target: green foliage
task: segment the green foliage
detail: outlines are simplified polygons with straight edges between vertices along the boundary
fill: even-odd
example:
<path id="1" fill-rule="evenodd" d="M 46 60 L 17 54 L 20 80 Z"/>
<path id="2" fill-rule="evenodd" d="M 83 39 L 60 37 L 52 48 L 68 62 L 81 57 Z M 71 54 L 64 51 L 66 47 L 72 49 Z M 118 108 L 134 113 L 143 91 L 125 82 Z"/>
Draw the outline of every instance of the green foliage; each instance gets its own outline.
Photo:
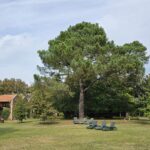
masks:
<path id="1" fill-rule="evenodd" d="M 41 73 L 50 75 L 50 78 L 58 77 L 58 82 L 64 81 L 64 84 L 68 85 L 71 91 L 75 94 L 71 97 L 67 95 L 63 96 L 56 95 L 54 105 L 57 110 L 60 110 L 67 114 L 68 112 L 77 113 L 78 109 L 77 105 L 79 100 L 81 103 L 81 99 L 79 99 L 79 93 L 80 95 L 82 90 L 84 95 L 82 100 L 85 105 L 85 109 L 82 105 L 82 111 L 85 111 L 88 115 L 88 112 L 95 114 L 103 112 L 112 113 L 117 113 L 129 111 L 133 113 L 137 110 L 137 104 L 140 100 L 140 88 L 142 84 L 144 75 L 144 66 L 148 61 L 149 58 L 146 54 L 146 47 L 138 41 L 134 41 L 120 46 L 115 45 L 113 41 L 108 41 L 104 29 L 97 24 L 83 22 L 69 27 L 66 31 L 60 32 L 59 36 L 54 39 L 49 41 L 49 46 L 47 50 L 42 50 L 38 51 L 40 57 L 45 67 L 39 67 Z M 83 101 L 85 96 L 85 102 Z"/>
<path id="2" fill-rule="evenodd" d="M 60 82 L 57 82 L 56 79 L 51 79 L 44 77 L 40 77 L 36 75 L 35 76 L 35 82 L 33 86 L 32 87 L 31 103 L 32 115 L 35 117 L 39 118 L 39 117 L 44 121 L 48 119 L 53 118 L 53 115 L 54 117 L 56 113 L 58 113 L 54 107 L 55 105 L 56 107 L 57 100 L 61 100 L 60 101 L 67 97 L 72 95 L 72 94 L 69 90 L 68 86 Z M 58 109 L 59 111 L 61 110 L 59 109 Z"/>
<path id="3" fill-rule="evenodd" d="M 102 27 L 99 27 L 98 24 L 93 24 L 85 22 L 78 24 L 74 26 L 69 27 L 67 31 L 65 31 L 61 32 L 59 36 L 53 40 L 49 40 L 49 46 L 48 50 L 45 50 L 39 51 L 39 55 L 45 66 L 44 65 L 44 70 L 46 71 L 50 71 L 50 73 L 59 74 L 60 77 L 63 78 L 66 76 L 68 77 L 66 78 L 70 78 L 79 84 L 79 80 L 82 79 L 85 84 L 87 80 L 92 80 L 96 78 L 98 73 L 97 71 L 101 71 L 102 73 L 102 68 L 106 68 L 104 67 L 104 63 L 101 63 L 102 59 L 100 59 L 102 53 L 101 52 L 105 53 L 104 51 L 107 40 L 106 35 Z M 101 70 L 97 70 L 98 65 L 102 66 L 101 67 Z M 109 45 L 107 45 L 108 49 Z"/>
<path id="4" fill-rule="evenodd" d="M 102 58 L 100 54 L 104 54 L 104 49 L 107 44 L 107 48 L 110 48 L 111 43 L 108 43 L 105 32 L 104 32 L 103 28 L 98 26 L 98 24 L 93 24 L 85 22 L 83 22 L 71 27 L 69 27 L 67 31 L 61 32 L 59 36 L 53 40 L 49 40 L 49 48 L 46 52 L 45 50 L 39 51 L 39 55 L 44 65 L 44 71 L 50 71 L 51 76 L 53 73 L 54 75 L 58 74 L 62 80 L 67 78 L 72 81 L 79 86 L 80 86 L 80 94 L 82 90 L 83 98 L 80 97 L 80 103 L 82 100 L 84 104 L 84 93 L 83 91 L 87 90 L 89 85 L 97 80 L 97 77 L 100 76 L 103 71 L 105 67 L 105 63 L 104 63 Z M 84 113 L 84 105 L 82 105 L 79 110 L 80 114 Z M 97 68 L 101 66 L 101 70 Z"/>
<path id="5" fill-rule="evenodd" d="M 24 94 L 28 92 L 28 85 L 23 81 L 19 79 L 15 79 L 11 78 L 13 79 L 4 79 L 2 82 L 0 79 L 0 94 L 7 94 L 18 93 L 22 93 Z"/>
<path id="6" fill-rule="evenodd" d="M 10 109 L 6 107 L 4 107 L 1 115 L 4 120 L 7 120 L 10 114 Z"/>
<path id="7" fill-rule="evenodd" d="M 132 90 L 135 101 L 134 100 L 135 107 L 133 113 L 134 116 L 144 116 L 148 117 L 150 113 L 150 106 L 149 108 L 150 104 L 150 76 L 148 75 L 146 76 L 144 76 L 141 81 L 141 82 L 135 85 L 135 89 L 134 87 L 133 90 Z"/>
<path id="8" fill-rule="evenodd" d="M 21 97 L 23 96 L 19 96 L 17 99 L 16 104 L 15 102 L 14 113 L 15 119 L 19 120 L 20 122 L 24 121 L 22 120 L 25 119 L 27 114 L 27 102 Z"/>

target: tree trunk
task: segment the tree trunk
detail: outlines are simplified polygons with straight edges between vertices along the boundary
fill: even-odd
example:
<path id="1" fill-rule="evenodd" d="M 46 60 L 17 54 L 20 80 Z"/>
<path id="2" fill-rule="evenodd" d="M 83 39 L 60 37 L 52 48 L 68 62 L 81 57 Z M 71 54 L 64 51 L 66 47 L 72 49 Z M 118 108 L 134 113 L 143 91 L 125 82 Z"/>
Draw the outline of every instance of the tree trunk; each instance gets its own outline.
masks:
<path id="1" fill-rule="evenodd" d="M 120 111 L 120 113 L 120 119 L 122 116 Z"/>
<path id="2" fill-rule="evenodd" d="M 81 79 L 80 78 L 79 84 L 80 88 L 80 92 L 79 103 L 79 117 L 80 119 L 84 118 L 84 89 L 83 84 Z"/>

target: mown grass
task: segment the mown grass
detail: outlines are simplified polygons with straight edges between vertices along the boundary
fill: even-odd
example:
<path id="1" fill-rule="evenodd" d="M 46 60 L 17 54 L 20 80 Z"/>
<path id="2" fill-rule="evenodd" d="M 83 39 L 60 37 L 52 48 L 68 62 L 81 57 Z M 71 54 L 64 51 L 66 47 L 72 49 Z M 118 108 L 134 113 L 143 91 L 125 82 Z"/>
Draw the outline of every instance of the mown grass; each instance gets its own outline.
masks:
<path id="1" fill-rule="evenodd" d="M 85 125 L 72 125 L 72 121 L 64 120 L 54 124 L 46 125 L 42 125 L 38 123 L 38 120 L 28 120 L 23 123 L 18 123 L 14 121 L 13 122 L 9 121 L 4 123 L 5 124 L 0 124 L 0 150 L 150 150 L 150 121 L 116 121 L 118 129 L 117 131 L 106 131 L 108 132 L 94 130 L 90 130 L 86 129 Z"/>

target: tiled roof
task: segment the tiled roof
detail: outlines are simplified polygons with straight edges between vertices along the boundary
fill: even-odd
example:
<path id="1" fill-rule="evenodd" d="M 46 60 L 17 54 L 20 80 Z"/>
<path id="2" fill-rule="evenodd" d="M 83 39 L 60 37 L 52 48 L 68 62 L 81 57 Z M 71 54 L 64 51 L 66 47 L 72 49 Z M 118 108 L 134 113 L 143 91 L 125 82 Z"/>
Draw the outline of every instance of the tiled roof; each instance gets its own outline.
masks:
<path id="1" fill-rule="evenodd" d="M 17 95 L 13 94 L 11 95 L 0 95 L 0 102 L 9 102 L 13 100 L 16 96 Z"/>

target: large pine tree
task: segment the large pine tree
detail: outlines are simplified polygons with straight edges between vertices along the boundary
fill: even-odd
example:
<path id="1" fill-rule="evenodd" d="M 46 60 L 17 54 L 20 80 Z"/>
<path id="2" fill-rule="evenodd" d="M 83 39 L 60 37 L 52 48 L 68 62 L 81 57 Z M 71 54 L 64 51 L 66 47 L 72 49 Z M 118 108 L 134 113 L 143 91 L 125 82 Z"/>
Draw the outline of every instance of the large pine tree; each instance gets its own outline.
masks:
<path id="1" fill-rule="evenodd" d="M 112 42 L 108 42 L 104 29 L 97 24 L 93 24 L 84 22 L 69 27 L 66 31 L 61 32 L 59 36 L 54 39 L 49 41 L 49 46 L 48 50 L 42 50 L 38 51 L 40 57 L 44 65 L 43 69 L 45 73 L 49 73 L 50 76 L 57 75 L 63 80 L 69 79 L 73 81 L 74 83 L 78 85 L 79 89 L 79 118 L 84 118 L 84 108 L 85 94 L 87 90 L 97 82 L 97 80 L 102 80 L 112 74 L 115 74 L 119 80 L 123 80 L 123 82 L 130 81 L 132 82 L 128 84 L 133 84 L 143 76 L 144 72 L 144 64 L 148 59 L 145 53 L 146 49 L 140 42 L 135 42 L 121 46 L 117 46 Z"/>

